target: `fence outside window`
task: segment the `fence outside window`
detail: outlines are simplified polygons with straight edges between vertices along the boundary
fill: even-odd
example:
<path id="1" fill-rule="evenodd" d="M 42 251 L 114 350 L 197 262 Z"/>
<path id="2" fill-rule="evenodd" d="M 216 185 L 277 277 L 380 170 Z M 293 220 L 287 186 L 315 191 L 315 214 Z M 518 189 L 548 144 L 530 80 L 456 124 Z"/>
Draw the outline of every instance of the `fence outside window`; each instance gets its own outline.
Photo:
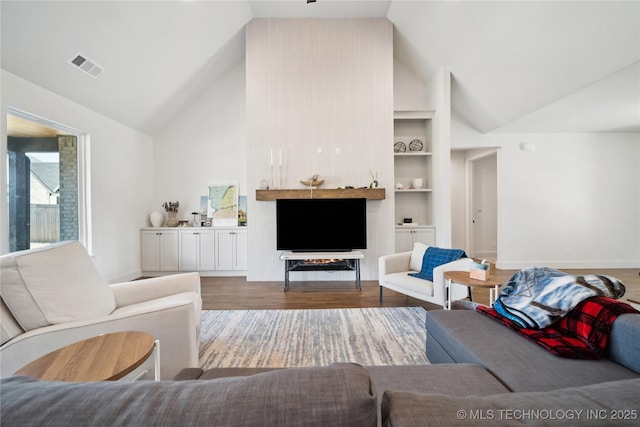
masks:
<path id="1" fill-rule="evenodd" d="M 33 243 L 49 243 L 58 242 L 60 238 L 59 209 L 59 205 L 30 204 L 30 241 Z"/>

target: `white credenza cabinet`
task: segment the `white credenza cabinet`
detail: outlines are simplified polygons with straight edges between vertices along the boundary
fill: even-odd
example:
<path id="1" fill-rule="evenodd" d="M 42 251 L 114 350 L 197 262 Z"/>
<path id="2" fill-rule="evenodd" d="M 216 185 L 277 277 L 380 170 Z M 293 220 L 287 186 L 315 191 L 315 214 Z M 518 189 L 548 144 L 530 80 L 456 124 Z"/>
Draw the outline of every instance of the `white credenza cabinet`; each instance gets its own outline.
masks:
<path id="1" fill-rule="evenodd" d="M 141 269 L 144 276 L 151 276 L 177 272 L 196 271 L 203 276 L 239 276 L 246 275 L 247 265 L 247 250 L 248 232 L 247 227 L 179 227 L 175 228 L 163 227 L 161 228 L 145 228 L 141 230 Z"/>
<path id="2" fill-rule="evenodd" d="M 242 271 L 247 270 L 248 233 L 246 229 L 227 229 L 223 230 L 216 230 L 216 270 L 227 271 Z"/>
<path id="3" fill-rule="evenodd" d="M 178 231 L 174 229 L 159 228 L 157 229 L 147 229 L 141 231 L 141 267 L 142 271 L 155 271 L 159 272 L 172 271 L 177 271 L 179 267 L 179 252 Z"/>
<path id="4" fill-rule="evenodd" d="M 215 230 L 200 228 L 191 228 L 179 230 L 179 271 L 210 271 L 215 270 Z"/>
<path id="5" fill-rule="evenodd" d="M 435 246 L 435 227 L 409 227 L 402 226 L 396 227 L 395 236 L 395 253 L 410 251 L 413 249 L 414 243 L 420 242 L 428 246 Z"/>

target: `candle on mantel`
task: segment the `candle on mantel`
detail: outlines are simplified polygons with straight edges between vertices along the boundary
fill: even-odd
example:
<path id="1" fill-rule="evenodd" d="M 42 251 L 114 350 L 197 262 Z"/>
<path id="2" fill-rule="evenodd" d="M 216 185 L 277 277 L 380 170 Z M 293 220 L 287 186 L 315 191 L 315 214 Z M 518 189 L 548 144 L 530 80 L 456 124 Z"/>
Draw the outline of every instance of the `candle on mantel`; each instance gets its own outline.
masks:
<path id="1" fill-rule="evenodd" d="M 270 149 L 270 164 L 272 167 L 274 163 L 273 162 L 273 149 Z"/>
<path id="2" fill-rule="evenodd" d="M 282 150 L 279 150 L 279 166 L 282 166 Z"/>

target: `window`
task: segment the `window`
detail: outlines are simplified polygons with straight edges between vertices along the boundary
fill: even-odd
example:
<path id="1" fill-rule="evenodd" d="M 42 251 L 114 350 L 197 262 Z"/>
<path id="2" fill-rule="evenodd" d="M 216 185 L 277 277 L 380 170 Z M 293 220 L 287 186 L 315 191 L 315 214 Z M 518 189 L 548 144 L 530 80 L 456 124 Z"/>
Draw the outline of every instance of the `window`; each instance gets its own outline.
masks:
<path id="1" fill-rule="evenodd" d="M 16 251 L 35 247 L 63 240 L 80 240 L 90 252 L 88 180 L 87 167 L 88 135 L 71 128 L 10 108 L 7 120 L 7 151 L 9 230 L 9 251 Z"/>

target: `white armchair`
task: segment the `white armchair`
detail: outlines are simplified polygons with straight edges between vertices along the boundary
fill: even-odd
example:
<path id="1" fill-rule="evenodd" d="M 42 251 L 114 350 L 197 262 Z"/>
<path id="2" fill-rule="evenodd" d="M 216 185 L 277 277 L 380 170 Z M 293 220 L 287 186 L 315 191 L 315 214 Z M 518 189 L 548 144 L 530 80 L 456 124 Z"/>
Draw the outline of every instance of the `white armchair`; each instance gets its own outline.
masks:
<path id="1" fill-rule="evenodd" d="M 172 379 L 182 368 L 198 366 L 200 321 L 201 315 L 200 276 L 196 273 L 186 273 L 109 285 L 101 279 L 84 247 L 78 242 L 64 242 L 42 248 L 8 254 L 1 257 L 1 300 L 0 305 L 1 327 L 0 372 L 3 377 L 11 375 L 26 364 L 52 351 L 77 341 L 112 332 L 135 330 L 148 332 L 160 341 L 160 371 L 162 379 Z M 154 363 L 151 357 L 142 369 L 147 369 Z"/>
<path id="2" fill-rule="evenodd" d="M 433 282 L 408 275 L 419 272 L 422 266 L 422 260 L 427 246 L 421 243 L 416 243 L 412 251 L 387 255 L 379 257 L 379 280 L 380 300 L 382 304 L 384 287 L 412 297 L 421 300 L 447 308 L 447 285 L 443 276 L 445 271 L 469 271 L 472 260 L 468 258 L 464 258 L 433 268 Z M 454 284 L 452 290 L 452 300 L 465 298 L 468 294 L 467 287 Z"/>

